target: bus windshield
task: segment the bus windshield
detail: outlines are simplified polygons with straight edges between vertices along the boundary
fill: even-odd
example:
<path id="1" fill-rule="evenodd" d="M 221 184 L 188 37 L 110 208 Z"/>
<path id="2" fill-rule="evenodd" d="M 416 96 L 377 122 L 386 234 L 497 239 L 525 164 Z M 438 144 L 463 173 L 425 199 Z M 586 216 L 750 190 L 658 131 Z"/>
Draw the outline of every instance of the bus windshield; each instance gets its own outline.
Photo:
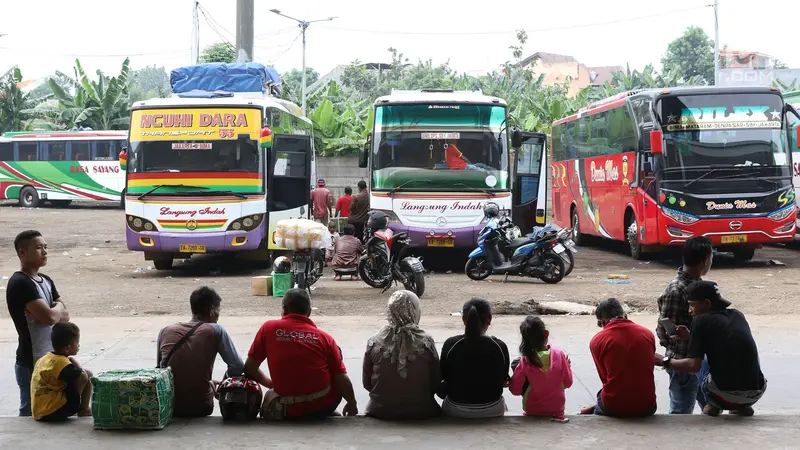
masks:
<path id="1" fill-rule="evenodd" d="M 783 104 L 780 96 L 775 94 L 736 94 L 687 95 L 661 98 L 660 103 L 661 122 L 666 145 L 664 152 L 667 172 L 682 172 L 686 169 L 704 169 L 724 167 L 738 168 L 742 167 L 766 169 L 780 176 L 788 166 L 786 137 L 782 127 L 782 116 Z M 730 173 L 720 172 L 719 175 L 730 176 Z M 714 174 L 709 174 L 708 179 L 716 178 Z"/>
<path id="2" fill-rule="evenodd" d="M 376 107 L 372 155 L 372 176 L 373 190 L 387 190 L 401 186 L 415 190 L 470 189 L 493 190 L 507 190 L 509 186 L 508 170 L 509 166 L 506 132 L 500 133 L 505 121 L 505 106 L 464 104 L 397 104 Z"/>

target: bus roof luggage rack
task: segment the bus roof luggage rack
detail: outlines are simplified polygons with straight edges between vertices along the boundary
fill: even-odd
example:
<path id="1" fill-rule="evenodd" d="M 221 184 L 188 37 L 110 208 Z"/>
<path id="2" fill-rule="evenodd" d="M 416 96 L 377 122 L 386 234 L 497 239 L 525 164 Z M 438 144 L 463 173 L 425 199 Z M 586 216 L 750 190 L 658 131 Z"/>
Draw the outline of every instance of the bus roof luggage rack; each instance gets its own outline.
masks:
<path id="1" fill-rule="evenodd" d="M 233 93 L 265 93 L 280 97 L 282 93 L 282 85 L 280 75 L 274 68 L 257 63 L 230 64 L 222 63 L 209 63 L 177 68 L 171 71 L 170 76 L 171 91 L 175 94 L 183 94 L 198 90 L 210 92 L 222 91 Z"/>

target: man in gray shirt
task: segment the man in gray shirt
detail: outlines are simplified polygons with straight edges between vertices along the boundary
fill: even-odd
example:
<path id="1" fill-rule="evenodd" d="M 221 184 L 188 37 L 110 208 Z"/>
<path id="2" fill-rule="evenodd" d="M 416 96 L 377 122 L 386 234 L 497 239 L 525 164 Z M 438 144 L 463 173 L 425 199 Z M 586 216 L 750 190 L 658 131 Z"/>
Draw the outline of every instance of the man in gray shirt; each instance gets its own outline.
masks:
<path id="1" fill-rule="evenodd" d="M 157 342 L 157 367 L 172 367 L 175 386 L 175 407 L 174 416 L 179 417 L 203 417 L 213 413 L 217 381 L 212 380 L 213 368 L 217 353 L 227 365 L 226 375 L 230 377 L 243 376 L 244 365 L 227 331 L 218 322 L 222 298 L 213 289 L 203 286 L 191 293 L 190 300 L 192 321 L 170 325 L 160 331 Z M 173 348 L 188 334 L 186 341 L 173 352 Z M 265 374 L 258 372 L 261 377 L 266 378 Z"/>
<path id="2" fill-rule="evenodd" d="M 31 416 L 30 383 L 34 366 L 37 360 L 52 350 L 51 337 L 52 326 L 59 322 L 68 322 L 70 318 L 53 281 L 39 270 L 47 264 L 47 243 L 39 231 L 27 230 L 18 234 L 14 242 L 15 251 L 20 259 L 21 269 L 13 274 L 9 280 L 6 292 L 7 307 L 18 334 L 18 345 L 15 364 L 15 376 L 20 392 L 19 416 Z"/>

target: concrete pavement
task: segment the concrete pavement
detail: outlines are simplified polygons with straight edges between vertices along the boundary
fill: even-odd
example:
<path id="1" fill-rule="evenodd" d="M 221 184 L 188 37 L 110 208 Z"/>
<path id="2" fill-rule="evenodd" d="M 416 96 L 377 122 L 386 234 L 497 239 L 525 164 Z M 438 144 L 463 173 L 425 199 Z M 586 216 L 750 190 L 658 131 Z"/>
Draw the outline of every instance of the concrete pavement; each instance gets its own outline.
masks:
<path id="1" fill-rule="evenodd" d="M 156 354 L 155 341 L 159 330 L 166 325 L 189 317 L 144 316 L 125 318 L 110 318 L 72 319 L 82 330 L 81 352 L 77 358 L 96 373 L 104 370 L 154 367 Z M 792 414 L 800 412 L 800 391 L 797 387 L 797 369 L 800 365 L 800 348 L 795 345 L 800 339 L 800 316 L 750 316 L 749 320 L 759 347 L 763 372 L 769 381 L 769 389 L 756 408 L 757 414 Z M 588 347 L 589 340 L 598 331 L 593 316 L 548 316 L 543 318 L 551 331 L 551 343 L 565 350 L 572 360 L 575 383 L 567 392 L 567 414 L 576 414 L 582 406 L 593 402 L 600 383 Z M 355 386 L 359 407 L 363 412 L 369 395 L 361 386 L 361 363 L 366 341 L 383 323 L 383 319 L 371 317 L 334 317 L 312 316 L 319 326 L 333 335 L 343 350 L 346 365 Z M 14 416 L 18 407 L 18 393 L 13 372 L 13 366 L 17 337 L 11 320 L 1 320 L 0 325 L 0 399 L 0 416 Z M 248 317 L 226 317 L 223 310 L 221 321 L 231 335 L 240 354 L 244 357 L 258 328 L 266 318 Z M 439 346 L 450 336 L 462 331 L 460 317 L 423 317 L 421 326 L 432 335 Z M 494 319 L 490 332 L 507 343 L 512 355 L 516 355 L 519 341 L 518 327 L 522 317 L 499 316 Z M 666 413 L 668 408 L 667 375 L 659 368 L 655 373 L 658 397 L 659 413 Z M 505 393 L 510 415 L 521 415 L 521 399 Z M 633 320 L 651 329 L 657 321 L 654 316 L 633 316 Z M 221 377 L 226 367 L 218 358 L 214 376 Z"/>
<path id="2" fill-rule="evenodd" d="M 662 416 L 635 421 L 596 417 L 572 417 L 569 424 L 557 424 L 547 420 L 519 417 L 474 421 L 439 419 L 430 421 L 398 423 L 378 421 L 366 418 L 338 418 L 319 423 L 300 424 L 296 423 L 267 424 L 260 422 L 245 424 L 223 424 L 221 418 L 208 418 L 192 420 L 176 420 L 162 431 L 125 432 L 117 431 L 93 431 L 91 419 L 71 419 L 69 424 L 43 424 L 24 418 L 0 418 L 0 447 L 16 450 L 55 448 L 66 450 L 171 449 L 215 450 L 256 448 L 277 449 L 416 449 L 515 449 L 544 447 L 558 449 L 657 449 L 696 448 L 753 449 L 796 448 L 800 434 L 800 418 L 793 416 L 759 416 L 744 418 L 726 415 L 715 418 L 696 416 Z"/>

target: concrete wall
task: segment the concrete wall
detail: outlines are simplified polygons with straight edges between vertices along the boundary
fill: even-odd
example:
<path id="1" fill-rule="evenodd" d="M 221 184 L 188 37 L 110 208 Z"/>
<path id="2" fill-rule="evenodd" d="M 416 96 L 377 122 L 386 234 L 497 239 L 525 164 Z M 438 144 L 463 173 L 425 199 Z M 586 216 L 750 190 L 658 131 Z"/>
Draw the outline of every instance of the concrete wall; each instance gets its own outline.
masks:
<path id="1" fill-rule="evenodd" d="M 316 165 L 317 177 L 326 179 L 327 188 L 331 191 L 335 199 L 342 195 L 346 186 L 350 186 L 356 192 L 358 181 L 363 180 L 368 181 L 368 171 L 358 167 L 358 160 L 357 156 L 348 156 L 346 157 L 316 157 Z"/>

